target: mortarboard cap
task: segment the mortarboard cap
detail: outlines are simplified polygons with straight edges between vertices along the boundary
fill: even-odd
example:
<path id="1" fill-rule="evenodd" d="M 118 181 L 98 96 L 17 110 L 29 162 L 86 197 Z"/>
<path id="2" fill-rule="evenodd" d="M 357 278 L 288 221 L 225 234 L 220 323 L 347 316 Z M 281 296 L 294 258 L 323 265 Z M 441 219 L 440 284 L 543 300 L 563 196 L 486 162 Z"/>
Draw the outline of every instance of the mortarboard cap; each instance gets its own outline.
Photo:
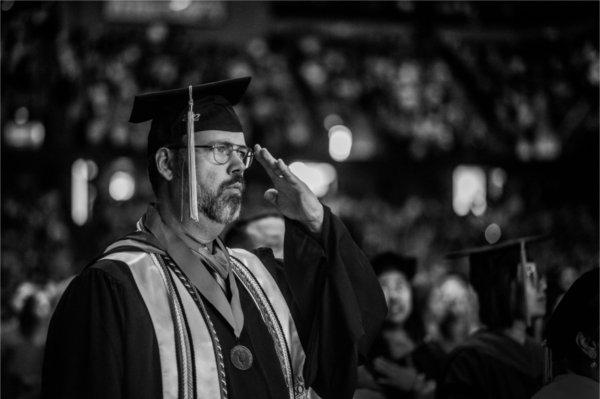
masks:
<path id="1" fill-rule="evenodd" d="M 164 145 L 180 143 L 182 138 L 186 133 L 187 115 L 189 100 L 189 87 L 184 88 L 144 94 L 135 97 L 129 122 L 138 123 L 153 120 L 148 140 L 148 152 L 152 157 L 157 149 Z M 248 86 L 251 78 L 245 77 L 208 83 L 191 87 L 194 116 L 194 132 L 206 130 L 242 131 L 241 123 L 232 107 L 240 101 Z"/>
<path id="2" fill-rule="evenodd" d="M 375 255 L 370 261 L 376 275 L 379 275 L 388 270 L 396 270 L 404 274 L 407 280 L 411 281 L 416 272 L 417 264 L 416 258 L 412 257 L 404 256 L 392 251 L 388 251 Z"/>
<path id="3" fill-rule="evenodd" d="M 552 350 L 553 359 L 559 360 L 566 356 L 575 345 L 575 337 L 580 331 L 592 338 L 598 339 L 599 314 L 598 310 L 600 273 L 597 267 L 580 276 L 571 286 L 557 305 L 549 320 L 546 331 L 547 346 Z"/>
<path id="4" fill-rule="evenodd" d="M 526 245 L 547 238 L 547 236 L 539 235 L 510 240 L 497 244 L 467 249 L 450 253 L 445 257 L 451 259 L 468 258 L 470 283 L 478 294 L 481 320 L 490 328 L 502 328 L 509 327 L 517 316 L 523 316 L 528 322 L 529 318 L 525 305 L 523 284 L 519 284 L 518 289 L 515 293 L 514 282 L 524 282 L 525 276 L 519 273 L 526 273 L 525 267 L 519 268 L 520 263 L 524 265 L 528 263 Z"/>
<path id="5" fill-rule="evenodd" d="M 456 259 L 465 257 L 469 257 L 471 261 L 473 257 L 486 256 L 492 256 L 496 253 L 510 251 L 516 248 L 520 250 L 527 244 L 547 239 L 549 235 L 536 235 L 532 236 L 528 236 L 515 239 L 507 240 L 503 242 L 495 244 L 470 248 L 449 253 L 446 256 L 447 259 Z"/>

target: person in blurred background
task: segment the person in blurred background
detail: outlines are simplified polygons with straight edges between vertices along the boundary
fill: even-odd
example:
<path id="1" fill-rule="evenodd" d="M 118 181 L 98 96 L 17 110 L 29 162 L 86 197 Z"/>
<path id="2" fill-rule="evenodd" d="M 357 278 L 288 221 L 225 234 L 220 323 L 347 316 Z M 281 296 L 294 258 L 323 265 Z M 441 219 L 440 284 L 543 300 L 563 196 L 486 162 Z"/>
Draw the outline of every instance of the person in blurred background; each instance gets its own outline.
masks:
<path id="1" fill-rule="evenodd" d="M 541 345 L 527 336 L 526 329 L 532 320 L 543 317 L 545 313 L 545 282 L 538 277 L 536 264 L 526 260 L 525 244 L 533 239 L 523 238 L 489 246 L 463 251 L 449 255 L 454 258 L 469 257 L 469 278 L 478 296 L 480 319 L 483 327 L 472 335 L 467 341 L 452 352 L 436 394 L 438 398 L 504 398 L 509 399 L 529 398 L 541 387 L 543 371 L 543 355 Z"/>
<path id="2" fill-rule="evenodd" d="M 599 383 L 599 370 L 598 366 L 600 345 L 599 338 L 599 293 L 600 275 L 597 267 L 585 273 L 574 282 L 558 304 L 548 323 L 546 334 L 547 344 L 552 357 L 548 360 L 552 368 L 550 377 L 554 377 L 551 383 L 547 385 L 534 395 L 532 399 L 556 399 L 563 398 L 596 399 L 600 396 Z"/>
<path id="3" fill-rule="evenodd" d="M 422 369 L 429 378 L 433 378 L 438 384 L 443 374 L 449 353 L 468 338 L 478 327 L 478 311 L 476 294 L 464 277 L 456 273 L 450 273 L 443 276 L 431 289 L 427 305 L 426 320 L 426 335 L 423 341 L 415 350 L 413 354 L 418 368 Z M 419 359 L 433 359 L 433 361 L 428 361 L 421 364 Z"/>
<path id="4" fill-rule="evenodd" d="M 12 301 L 17 315 L 17 323 L 14 328 L 3 328 L 1 344 L 2 374 L 2 396 L 18 399 L 38 398 L 41 384 L 42 361 L 47 330 L 52 308 L 52 293 L 37 285 L 27 282 L 19 287 Z"/>
<path id="5" fill-rule="evenodd" d="M 578 270 L 574 267 L 570 265 L 564 265 L 554 265 L 547 273 L 548 278 L 547 301 L 547 313 L 551 314 L 559 303 L 563 296 L 574 282 L 579 276 Z"/>
<path id="6" fill-rule="evenodd" d="M 414 398 L 422 398 L 432 396 L 434 385 L 421 370 L 417 368 L 415 363 L 419 362 L 425 367 L 430 359 L 426 358 L 415 359 L 413 355 L 415 349 L 423 336 L 422 322 L 420 312 L 416 310 L 411 283 L 416 271 L 416 259 L 402 256 L 393 252 L 384 252 L 373 257 L 371 261 L 384 293 L 388 307 L 388 313 L 381 333 L 370 354 L 371 360 L 366 366 L 359 369 L 359 381 L 355 399 L 376 397 L 385 398 L 395 398 L 399 397 Z"/>
<path id="7" fill-rule="evenodd" d="M 278 259 L 283 259 L 284 249 L 285 222 L 281 214 L 273 210 L 261 210 L 241 218 L 226 232 L 224 239 L 225 244 L 229 247 L 251 250 L 257 248 L 270 248 L 273 252 L 274 257 Z"/>
<path id="8" fill-rule="evenodd" d="M 134 123 L 152 120 L 148 141 L 149 175 L 157 200 L 137 224 L 137 231 L 110 245 L 102 255 L 82 271 L 68 287 L 52 317 L 44 359 L 42 393 L 44 398 L 159 398 L 163 397 L 242 398 L 293 398 L 307 395 L 309 388 L 324 398 L 351 397 L 359 359 L 365 356 L 386 314 L 385 300 L 368 260 L 339 221 L 283 162 L 258 145 L 247 148 L 242 126 L 233 108 L 245 92 L 251 78 L 238 78 L 136 97 L 130 119 Z M 277 261 L 270 250 L 253 252 L 225 247 L 219 237 L 226 225 L 239 218 L 245 173 L 255 155 L 275 186 L 265 192 L 265 198 L 285 216 L 286 246 L 285 263 Z"/>

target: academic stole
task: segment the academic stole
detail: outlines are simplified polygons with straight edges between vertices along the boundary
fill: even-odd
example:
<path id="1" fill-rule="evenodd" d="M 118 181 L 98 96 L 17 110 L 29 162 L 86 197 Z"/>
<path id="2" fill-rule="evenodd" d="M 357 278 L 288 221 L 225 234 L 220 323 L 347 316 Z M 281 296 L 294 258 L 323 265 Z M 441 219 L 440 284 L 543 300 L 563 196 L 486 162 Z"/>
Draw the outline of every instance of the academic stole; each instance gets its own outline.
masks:
<path id="1" fill-rule="evenodd" d="M 305 393 L 303 386 L 299 387 L 294 385 L 289 349 L 281 325 L 267 296 L 257 280 L 246 266 L 238 259 L 231 257 L 232 270 L 238 279 L 242 283 L 253 299 L 270 334 L 275 345 L 275 349 L 288 390 L 289 399 L 303 397 Z M 177 276 L 196 304 L 208 328 L 213 344 L 217 366 L 222 399 L 226 399 L 228 395 L 227 391 L 223 353 L 214 325 L 198 291 L 183 272 L 170 257 L 163 255 L 158 258 L 162 268 L 168 268 Z M 176 344 L 176 348 L 183 348 L 193 347 L 189 335 L 189 328 L 178 322 L 180 313 L 186 315 L 181 308 L 180 299 L 175 301 L 171 292 L 170 301 L 173 305 L 172 315 L 174 323 L 176 341 L 178 338 L 183 342 Z M 193 358 L 189 356 L 179 356 L 178 361 L 178 370 L 183 370 L 179 384 L 182 388 L 189 386 L 185 376 L 193 370 Z M 173 292 L 180 297 L 175 289 Z M 171 275 L 165 269 L 165 274 Z"/>
<path id="2" fill-rule="evenodd" d="M 228 398 L 225 370 L 222 350 L 215 328 L 198 291 L 171 258 L 166 255 L 156 253 L 120 251 L 114 246 L 113 251 L 102 258 L 124 262 L 128 265 L 149 312 L 158 342 L 163 374 L 163 393 L 165 398 L 198 399 L 197 383 L 213 393 L 206 396 L 206 391 L 202 398 L 217 395 L 222 399 Z M 294 362 L 290 361 L 290 349 L 281 324 L 286 322 L 285 317 L 281 322 L 268 298 L 273 295 L 273 287 L 265 291 L 254 274 L 246 264 L 237 257 L 232 257 L 232 270 L 253 298 L 272 337 L 288 390 L 289 399 L 307 398 L 311 394 L 305 389 L 301 374 L 304 361 L 304 354 L 294 326 L 289 345 L 293 346 Z M 199 347 L 195 349 L 191 330 L 196 338 L 205 334 L 211 345 L 214 356 L 214 371 L 206 364 L 208 359 L 197 358 L 201 352 Z M 204 385 L 209 381 L 199 382 L 204 372 L 209 372 L 203 376 L 208 378 L 213 372 L 217 380 L 214 391 Z M 200 318 L 192 314 L 194 305 L 200 313 Z M 176 349 L 175 355 L 168 349 L 174 345 Z M 205 331 L 199 333 L 196 329 L 203 326 Z M 257 259 L 247 259 L 248 262 L 261 262 Z M 258 268 L 264 268 L 264 265 L 253 265 Z M 279 299 L 284 301 L 279 292 Z M 190 328 L 190 324 L 194 325 L 195 329 Z"/>

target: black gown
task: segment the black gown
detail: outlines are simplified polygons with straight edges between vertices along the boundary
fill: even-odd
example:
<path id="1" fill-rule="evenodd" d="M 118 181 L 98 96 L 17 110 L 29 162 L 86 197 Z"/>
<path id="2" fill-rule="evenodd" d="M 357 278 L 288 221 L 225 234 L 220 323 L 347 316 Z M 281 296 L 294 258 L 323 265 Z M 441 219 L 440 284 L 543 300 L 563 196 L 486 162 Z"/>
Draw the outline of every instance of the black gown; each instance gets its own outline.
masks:
<path id="1" fill-rule="evenodd" d="M 500 333 L 484 330 L 473 335 L 466 342 L 452 352 L 444 375 L 436 393 L 437 399 L 529 399 L 542 386 L 543 372 L 543 353 L 541 345 L 528 338 L 523 345 Z"/>
<path id="2" fill-rule="evenodd" d="M 387 312 L 380 286 L 365 256 L 352 240 L 342 223 L 326 207 L 322 235 L 314 237 L 299 223 L 286 219 L 286 233 L 284 245 L 285 263 L 276 260 L 270 250 L 260 249 L 254 252 L 274 277 L 292 313 L 306 356 L 304 379 L 322 398 L 351 398 L 354 388 L 357 365 L 365 356 Z M 118 261 L 103 260 L 91 263 L 73 281 L 63 296 L 53 316 L 48 335 L 43 369 L 42 394 L 43 398 L 162 398 L 162 389 L 159 350 L 151 319 L 128 266 Z M 226 360 L 227 386 L 230 398 L 284 398 L 288 394 L 272 340 L 257 308 L 242 284 L 238 282 L 244 318 L 244 327 L 238 340 L 224 318 L 204 300 L 225 352 L 238 343 L 246 345 L 256 357 L 253 367 L 245 371 L 237 370 Z"/>

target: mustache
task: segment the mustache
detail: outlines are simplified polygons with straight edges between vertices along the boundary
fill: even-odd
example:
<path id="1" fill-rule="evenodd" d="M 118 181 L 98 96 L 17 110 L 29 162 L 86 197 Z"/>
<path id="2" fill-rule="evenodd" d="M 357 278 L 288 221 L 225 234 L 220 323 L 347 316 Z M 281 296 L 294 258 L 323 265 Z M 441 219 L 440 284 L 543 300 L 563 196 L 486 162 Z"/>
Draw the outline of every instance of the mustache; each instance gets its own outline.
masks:
<path id="1" fill-rule="evenodd" d="M 242 193 L 245 190 L 246 184 L 244 177 L 240 175 L 237 175 L 222 183 L 219 187 L 219 193 L 221 193 L 227 188 L 230 186 L 238 183 L 242 185 L 241 189 Z"/>

